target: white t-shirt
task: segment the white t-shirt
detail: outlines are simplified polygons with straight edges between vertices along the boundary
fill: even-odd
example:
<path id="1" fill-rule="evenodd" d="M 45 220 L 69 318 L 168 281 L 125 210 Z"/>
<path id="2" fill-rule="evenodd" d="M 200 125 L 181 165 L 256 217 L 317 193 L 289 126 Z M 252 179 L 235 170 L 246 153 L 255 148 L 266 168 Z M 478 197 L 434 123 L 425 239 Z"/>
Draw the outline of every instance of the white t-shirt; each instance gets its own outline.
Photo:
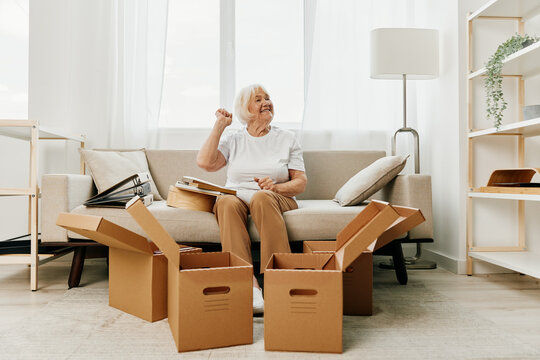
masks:
<path id="1" fill-rule="evenodd" d="M 237 189 L 237 196 L 248 204 L 254 193 L 261 190 L 254 178 L 261 179 L 268 176 L 276 183 L 281 183 L 289 181 L 288 169 L 305 171 L 302 150 L 293 131 L 281 129 L 275 126 L 271 126 L 269 133 L 260 137 L 255 137 L 249 134 L 246 127 L 239 130 L 231 131 L 223 135 L 217 149 L 223 154 L 228 163 L 226 187 Z"/>

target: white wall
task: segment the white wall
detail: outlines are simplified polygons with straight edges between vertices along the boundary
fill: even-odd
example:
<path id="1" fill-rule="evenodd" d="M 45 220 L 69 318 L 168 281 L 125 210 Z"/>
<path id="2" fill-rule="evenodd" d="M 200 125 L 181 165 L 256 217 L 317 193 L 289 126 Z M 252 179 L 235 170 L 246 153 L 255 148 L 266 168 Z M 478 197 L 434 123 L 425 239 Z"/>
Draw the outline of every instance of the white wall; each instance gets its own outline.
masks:
<path id="1" fill-rule="evenodd" d="M 432 180 L 434 244 L 423 244 L 423 258 L 434 260 L 441 266 L 453 271 L 457 271 L 457 261 L 460 256 L 460 244 L 462 240 L 460 190 L 460 131 L 459 112 L 460 106 L 459 91 L 459 40 L 457 26 L 459 16 L 457 2 L 449 0 L 443 1 L 416 0 L 413 27 L 439 29 L 440 74 L 436 80 L 415 81 L 417 105 L 409 113 L 411 125 L 417 128 L 420 138 L 420 159 L 421 173 L 430 174 Z M 406 252 L 410 254 L 413 249 L 408 248 Z"/>
<path id="2" fill-rule="evenodd" d="M 28 91 L 28 0 L 0 0 L 0 48 L 2 52 L 0 59 L 0 119 L 26 119 L 28 115 L 27 101 Z M 21 140 L 0 136 L 0 187 L 27 187 L 29 175 L 28 161 L 29 155 L 29 147 L 27 142 Z M 28 211 L 28 199 L 23 197 L 0 197 L 0 241 L 28 233 L 27 215 Z"/>

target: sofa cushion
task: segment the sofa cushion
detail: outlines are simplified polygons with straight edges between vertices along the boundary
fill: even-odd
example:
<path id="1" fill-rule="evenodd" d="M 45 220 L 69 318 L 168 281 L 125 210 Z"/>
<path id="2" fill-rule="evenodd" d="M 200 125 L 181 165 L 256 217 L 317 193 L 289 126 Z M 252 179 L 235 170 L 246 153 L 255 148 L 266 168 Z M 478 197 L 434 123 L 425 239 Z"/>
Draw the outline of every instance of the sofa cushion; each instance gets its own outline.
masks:
<path id="1" fill-rule="evenodd" d="M 321 240 L 330 240 L 335 239 L 337 234 L 359 213 L 365 208 L 366 204 L 343 207 L 331 200 L 298 200 L 298 209 L 285 212 L 284 216 L 290 241 Z M 214 213 L 197 211 L 170 207 L 166 205 L 166 201 L 157 201 L 147 207 L 174 239 L 180 243 L 220 243 L 219 229 Z M 102 216 L 108 220 L 146 237 L 147 236 L 125 209 L 88 207 L 81 205 L 72 210 L 72 213 L 88 215 Z M 249 215 L 248 220 L 248 231 L 253 242 L 261 242 L 254 223 Z M 67 236 L 72 239 L 86 239 L 82 236 L 69 231 Z"/>
<path id="2" fill-rule="evenodd" d="M 298 200 L 299 208 L 284 213 L 284 217 L 287 227 L 290 241 L 317 240 L 335 239 L 337 233 L 363 209 L 366 205 L 345 207 L 341 207 L 332 200 Z M 165 201 L 157 201 L 147 207 L 175 240 L 181 243 L 220 243 L 219 230 L 214 213 L 197 211 L 168 207 Z M 139 226 L 125 210 L 112 208 L 101 208 L 78 206 L 71 213 L 102 216 L 108 220 L 146 237 L 146 235 Z M 259 242 L 260 238 L 254 224 L 249 216 L 248 228 L 252 241 Z M 73 239 L 84 239 L 81 235 L 69 231 L 68 236 Z"/>
<path id="3" fill-rule="evenodd" d="M 404 167 L 409 156 L 388 156 L 377 160 L 367 167 L 356 174 L 339 189 L 334 197 L 334 201 L 338 202 L 342 206 L 356 205 L 367 199 L 378 191 L 399 174 Z"/>
<path id="4" fill-rule="evenodd" d="M 215 217 L 213 213 L 190 210 L 170 207 L 166 205 L 166 201 L 156 201 L 148 207 L 148 208 L 156 218 L 164 227 L 171 236 L 178 242 L 220 243 L 219 230 Z M 102 216 L 106 219 L 118 225 L 122 226 L 143 236 L 147 236 L 144 232 L 126 210 L 115 208 L 104 208 L 88 207 L 81 205 L 72 210 L 72 213 L 88 215 Z M 82 236 L 72 232 L 68 232 L 68 237 L 74 239 L 82 239 Z"/>
<path id="5" fill-rule="evenodd" d="M 331 200 L 298 200 L 298 209 L 285 212 L 284 216 L 290 241 L 317 240 L 324 240 L 335 239 L 338 232 L 348 224 L 358 213 L 364 209 L 365 205 L 348 207 L 341 207 L 336 203 Z M 249 227 L 251 239 L 256 241 L 260 241 L 256 228 L 251 221 Z"/>
<path id="6" fill-rule="evenodd" d="M 103 191 L 122 180 L 134 174 L 144 172 L 150 173 L 146 156 L 144 150 L 117 151 L 107 150 L 92 150 L 80 149 L 80 152 L 87 166 L 97 188 L 99 193 Z M 152 178 L 151 181 L 151 191 L 154 196 L 154 200 L 158 201 L 162 199 Z"/>

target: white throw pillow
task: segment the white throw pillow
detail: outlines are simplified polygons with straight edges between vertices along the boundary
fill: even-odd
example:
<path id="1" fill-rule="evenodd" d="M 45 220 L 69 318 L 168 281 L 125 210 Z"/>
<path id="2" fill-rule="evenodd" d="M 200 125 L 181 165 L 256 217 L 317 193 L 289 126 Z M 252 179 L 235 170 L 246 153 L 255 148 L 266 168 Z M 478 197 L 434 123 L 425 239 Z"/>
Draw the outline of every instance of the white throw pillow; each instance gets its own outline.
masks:
<path id="1" fill-rule="evenodd" d="M 338 202 L 341 206 L 357 205 L 370 197 L 392 180 L 404 168 L 409 155 L 405 156 L 388 156 L 379 159 L 360 171 L 346 182 L 337 192 L 335 196 L 334 201 Z"/>
<path id="2" fill-rule="evenodd" d="M 122 180 L 134 174 L 144 172 L 150 173 L 146 156 L 144 150 L 115 151 L 103 150 L 92 150 L 80 149 L 81 154 L 94 181 L 99 192 L 103 191 Z M 158 201 L 162 199 L 152 178 L 151 181 L 151 192 L 154 196 L 154 200 Z"/>

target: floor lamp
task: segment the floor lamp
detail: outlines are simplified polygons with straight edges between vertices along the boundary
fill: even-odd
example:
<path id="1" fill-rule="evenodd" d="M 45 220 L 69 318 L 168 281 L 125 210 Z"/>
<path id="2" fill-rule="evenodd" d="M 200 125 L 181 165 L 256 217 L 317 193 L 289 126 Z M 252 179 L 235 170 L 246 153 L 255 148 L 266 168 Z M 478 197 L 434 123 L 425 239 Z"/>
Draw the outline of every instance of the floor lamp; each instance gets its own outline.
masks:
<path id="1" fill-rule="evenodd" d="M 407 126 L 406 89 L 407 80 L 422 80 L 433 79 L 438 76 L 439 66 L 438 30 L 432 29 L 404 28 L 379 28 L 371 31 L 371 78 L 378 79 L 401 79 L 403 84 L 403 126 L 394 133 L 392 140 L 392 155 L 396 154 L 396 144 L 398 133 L 410 133 L 414 141 L 414 166 L 416 174 L 420 173 L 419 150 L 419 136 L 416 130 Z M 417 242 L 417 251 L 414 257 L 405 259 L 408 268 L 423 269 L 431 269 L 436 267 L 436 263 L 420 259 L 421 255 L 421 244 Z"/>

